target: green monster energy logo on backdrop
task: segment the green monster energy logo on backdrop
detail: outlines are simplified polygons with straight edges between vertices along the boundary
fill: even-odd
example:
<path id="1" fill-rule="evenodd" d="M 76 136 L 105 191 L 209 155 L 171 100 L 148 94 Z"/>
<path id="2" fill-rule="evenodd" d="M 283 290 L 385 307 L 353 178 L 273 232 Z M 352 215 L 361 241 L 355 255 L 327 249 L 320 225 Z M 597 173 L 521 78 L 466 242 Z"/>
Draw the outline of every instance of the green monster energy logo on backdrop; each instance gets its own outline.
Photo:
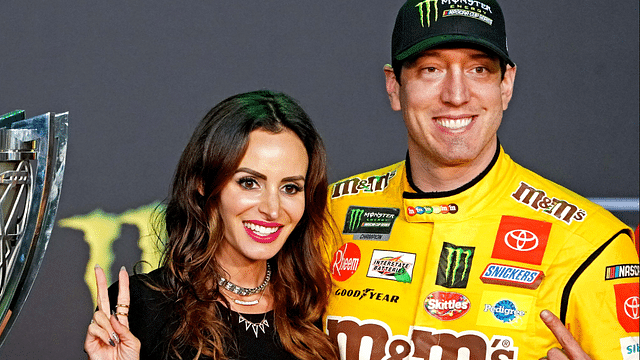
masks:
<path id="1" fill-rule="evenodd" d="M 426 5 L 426 12 L 427 26 L 430 27 L 430 16 L 431 8 L 430 4 L 433 3 L 435 12 L 434 22 L 438 20 L 438 0 L 426 0 L 416 4 L 416 6 L 419 11 L 422 28 L 424 25 L 425 12 L 422 5 Z"/>
<path id="2" fill-rule="evenodd" d="M 459 247 L 444 241 L 440 257 L 436 281 L 436 285 L 443 286 L 449 288 L 466 288 L 472 263 L 475 247 Z"/>

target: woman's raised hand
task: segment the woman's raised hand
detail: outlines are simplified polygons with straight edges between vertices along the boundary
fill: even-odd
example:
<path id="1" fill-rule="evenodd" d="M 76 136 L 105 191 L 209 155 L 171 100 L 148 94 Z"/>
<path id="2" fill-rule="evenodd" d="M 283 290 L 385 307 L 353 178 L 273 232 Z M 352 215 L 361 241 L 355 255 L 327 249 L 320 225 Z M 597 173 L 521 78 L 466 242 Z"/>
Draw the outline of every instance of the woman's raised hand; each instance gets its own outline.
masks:
<path id="1" fill-rule="evenodd" d="M 129 288 L 129 278 L 124 266 L 119 273 L 119 289 L 115 313 L 111 314 L 106 278 L 102 269 L 96 265 L 95 272 L 97 287 L 98 309 L 94 314 L 88 329 L 84 345 L 85 352 L 91 360 L 136 360 L 140 358 L 141 343 L 129 330 L 128 314 L 130 301 Z"/>

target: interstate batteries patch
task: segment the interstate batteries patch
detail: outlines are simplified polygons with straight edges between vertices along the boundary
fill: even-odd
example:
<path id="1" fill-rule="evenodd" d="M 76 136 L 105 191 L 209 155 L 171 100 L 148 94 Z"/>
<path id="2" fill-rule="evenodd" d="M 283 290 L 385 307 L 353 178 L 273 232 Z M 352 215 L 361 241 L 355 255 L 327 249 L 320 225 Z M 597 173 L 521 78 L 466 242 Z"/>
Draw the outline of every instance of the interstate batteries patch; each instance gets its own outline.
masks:
<path id="1" fill-rule="evenodd" d="M 400 210 L 396 208 L 366 207 L 353 206 L 349 206 L 345 219 L 343 234 L 352 235 L 354 240 L 363 240 L 386 241 L 389 239 L 390 233 L 394 223 L 400 212 Z"/>
<path id="2" fill-rule="evenodd" d="M 416 254 L 402 252 L 383 250 L 374 250 L 372 256 L 368 270 L 367 277 L 391 280 L 406 283 L 411 283 L 416 258 Z"/>

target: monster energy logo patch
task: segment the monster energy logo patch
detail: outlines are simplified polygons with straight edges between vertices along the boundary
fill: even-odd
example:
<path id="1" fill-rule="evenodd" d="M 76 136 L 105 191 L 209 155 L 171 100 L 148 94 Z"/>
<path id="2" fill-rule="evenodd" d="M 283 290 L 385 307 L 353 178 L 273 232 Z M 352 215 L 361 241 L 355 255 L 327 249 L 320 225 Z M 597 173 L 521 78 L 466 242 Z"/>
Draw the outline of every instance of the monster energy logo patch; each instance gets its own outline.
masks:
<path id="1" fill-rule="evenodd" d="M 431 3 L 435 4 L 434 5 L 434 22 L 438 20 L 438 0 L 425 0 L 415 5 L 418 9 L 422 27 L 424 27 L 425 18 L 426 16 L 427 27 L 430 27 L 430 23 Z"/>
<path id="2" fill-rule="evenodd" d="M 474 247 L 459 247 L 450 243 L 444 242 L 439 261 L 436 282 L 436 284 L 447 288 L 466 288 L 469 277 L 470 270 L 472 265 L 472 261 L 475 249 Z"/>
<path id="3" fill-rule="evenodd" d="M 396 219 L 399 214 L 400 210 L 395 208 L 362 207 L 356 206 L 349 206 L 345 219 L 343 234 L 353 234 L 353 240 L 370 240 L 385 241 L 389 239 L 389 235 Z"/>

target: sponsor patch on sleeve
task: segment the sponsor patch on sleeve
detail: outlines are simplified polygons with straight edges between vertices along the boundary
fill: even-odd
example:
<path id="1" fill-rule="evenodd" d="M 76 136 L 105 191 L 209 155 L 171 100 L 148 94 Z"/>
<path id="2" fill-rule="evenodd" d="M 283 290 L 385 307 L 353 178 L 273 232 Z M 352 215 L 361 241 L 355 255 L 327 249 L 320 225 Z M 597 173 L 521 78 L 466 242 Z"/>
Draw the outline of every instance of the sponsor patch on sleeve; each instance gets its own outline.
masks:
<path id="1" fill-rule="evenodd" d="M 493 251 L 491 257 L 495 259 L 509 260 L 537 265 L 541 264 L 546 247 L 552 224 L 548 222 L 511 216 L 502 216 L 494 244 Z"/>
<path id="2" fill-rule="evenodd" d="M 415 264 L 416 254 L 403 252 L 380 250 L 374 250 L 371 259 L 367 275 L 367 277 L 391 280 L 406 283 L 411 283 L 414 266 Z"/>
<path id="3" fill-rule="evenodd" d="M 640 309 L 639 284 L 637 283 L 619 284 L 614 285 L 616 300 L 617 317 L 619 322 L 626 332 L 638 332 L 639 330 Z"/>
<path id="4" fill-rule="evenodd" d="M 350 206 L 347 211 L 344 223 L 343 234 L 352 235 L 354 240 L 367 240 L 384 241 L 388 240 L 394 223 L 400 212 L 400 210 L 396 208 L 364 207 L 358 206 Z"/>
<path id="5" fill-rule="evenodd" d="M 607 266 L 605 272 L 605 280 L 610 280 L 624 278 L 639 277 L 640 273 L 640 264 L 619 264 L 621 265 Z"/>
<path id="6" fill-rule="evenodd" d="M 638 360 L 640 357 L 640 353 L 639 336 L 632 337 L 620 338 L 621 352 L 622 352 L 623 360 Z"/>
<path id="7" fill-rule="evenodd" d="M 518 287 L 532 289 L 537 289 L 545 275 L 542 271 L 518 267 L 492 263 L 487 265 L 480 278 L 483 283 Z"/>

